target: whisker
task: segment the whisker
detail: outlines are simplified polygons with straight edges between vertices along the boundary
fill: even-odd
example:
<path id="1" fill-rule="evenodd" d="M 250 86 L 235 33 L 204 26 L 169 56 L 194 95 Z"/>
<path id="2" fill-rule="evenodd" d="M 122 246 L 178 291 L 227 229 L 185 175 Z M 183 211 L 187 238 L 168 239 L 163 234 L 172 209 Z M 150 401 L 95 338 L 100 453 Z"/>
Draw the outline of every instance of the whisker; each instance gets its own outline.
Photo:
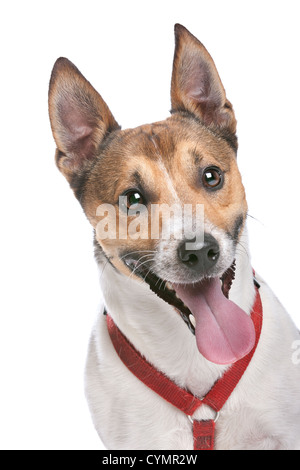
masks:
<path id="1" fill-rule="evenodd" d="M 140 278 L 140 282 L 141 284 L 147 281 L 146 280 L 146 279 L 148 275 L 152 272 L 154 274 L 155 274 L 151 267 L 150 267 L 147 272 L 141 280 Z"/>
<path id="2" fill-rule="evenodd" d="M 150 254 L 148 255 L 153 254 L 157 252 L 154 250 L 137 250 L 127 253 L 121 257 L 120 256 L 120 260 L 122 260 L 128 256 L 138 253 L 148 253 Z M 102 277 L 105 269 L 110 262 L 110 258 L 109 258 L 105 256 L 105 262 L 100 273 L 100 278 Z"/>
<path id="3" fill-rule="evenodd" d="M 122 260 L 128 256 L 138 253 L 156 253 L 156 251 L 154 250 L 137 250 L 135 251 L 134 251 L 127 253 L 120 258 L 120 260 Z"/>
<path id="4" fill-rule="evenodd" d="M 155 273 L 151 267 L 150 267 L 143 279 L 144 282 L 146 282 L 146 279 L 149 274 L 152 273 L 155 275 Z"/>
<path id="5" fill-rule="evenodd" d="M 246 216 L 254 220 L 262 225 L 264 225 L 262 221 L 251 215 L 252 214 L 247 213 L 247 214 Z"/>
<path id="6" fill-rule="evenodd" d="M 101 272 L 100 273 L 100 279 L 103 275 L 104 271 L 106 267 L 109 263 L 110 262 L 109 258 L 106 258 L 104 265 Z"/>
<path id="7" fill-rule="evenodd" d="M 143 258 L 148 257 L 152 255 L 151 253 L 144 255 L 137 260 L 137 263 L 141 261 Z"/>
<path id="8" fill-rule="evenodd" d="M 147 259 L 147 260 L 142 262 L 142 263 L 136 265 L 132 271 L 130 275 L 130 276 L 136 273 L 135 272 L 135 271 L 145 264 L 149 263 L 154 261 L 154 258 L 149 258 L 151 259 Z M 150 254 L 147 256 L 151 256 Z"/>

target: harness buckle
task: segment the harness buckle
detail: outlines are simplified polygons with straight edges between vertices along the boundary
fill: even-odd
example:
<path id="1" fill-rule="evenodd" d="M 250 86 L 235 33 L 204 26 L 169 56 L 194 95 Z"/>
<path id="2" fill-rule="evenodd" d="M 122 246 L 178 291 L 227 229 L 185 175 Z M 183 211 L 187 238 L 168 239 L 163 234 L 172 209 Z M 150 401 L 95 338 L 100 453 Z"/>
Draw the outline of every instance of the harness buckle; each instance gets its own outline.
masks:
<path id="1" fill-rule="evenodd" d="M 220 415 L 220 412 L 213 410 L 215 413 L 215 418 L 212 420 L 215 424 L 218 420 Z M 191 415 L 187 415 L 188 418 L 193 425 L 194 423 L 194 419 Z M 205 420 L 200 420 L 201 421 L 207 421 Z M 196 420 L 196 421 L 200 421 L 198 420 Z"/>

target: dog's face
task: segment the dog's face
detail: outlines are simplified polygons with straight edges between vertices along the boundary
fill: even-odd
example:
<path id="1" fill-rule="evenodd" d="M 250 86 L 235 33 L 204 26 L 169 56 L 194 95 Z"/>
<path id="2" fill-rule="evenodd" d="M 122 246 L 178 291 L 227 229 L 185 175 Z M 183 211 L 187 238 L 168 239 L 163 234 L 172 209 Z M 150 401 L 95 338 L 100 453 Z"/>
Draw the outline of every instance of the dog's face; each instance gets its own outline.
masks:
<path id="1" fill-rule="evenodd" d="M 115 132 L 102 152 L 102 156 L 94 165 L 87 179 L 81 201 L 87 216 L 95 228 L 97 240 L 107 256 L 118 270 L 130 275 L 133 267 L 135 273 L 146 273 L 149 269 L 159 277 L 174 282 L 196 282 L 204 275 L 221 275 L 232 263 L 239 233 L 244 221 L 246 208 L 244 193 L 236 163 L 235 152 L 226 141 L 215 135 L 190 117 L 175 113 L 172 117 L 163 122 L 145 126 L 132 130 Z M 206 263 L 195 243 L 194 249 L 185 252 L 183 245 L 186 240 L 192 240 L 197 234 L 200 239 L 199 246 L 201 246 L 201 235 L 216 254 L 216 262 Z M 104 238 L 101 233 L 100 214 L 99 207 L 106 208 L 106 204 L 113 204 L 112 219 L 116 219 L 116 228 L 113 220 L 105 219 L 116 232 L 112 237 Z M 201 233 L 195 234 L 195 209 L 197 205 L 204 208 L 204 218 L 205 224 L 198 227 Z M 191 235 L 186 227 L 186 234 L 182 233 L 184 209 L 190 206 L 194 209 L 190 215 L 186 211 L 185 225 L 188 225 L 188 217 L 193 218 Z M 155 233 L 155 222 L 157 226 L 156 208 L 175 209 L 169 214 L 161 210 L 158 233 Z M 165 225 L 172 226 L 170 235 Z M 198 256 L 198 261 L 192 262 L 193 256 Z M 121 231 L 126 234 L 123 241 Z"/>
<path id="2" fill-rule="evenodd" d="M 202 44 L 183 27 L 176 24 L 176 41 L 171 90 L 172 111 L 170 117 L 164 121 L 127 130 L 121 130 L 103 99 L 67 59 L 59 59 L 54 66 L 50 84 L 49 105 L 51 124 L 57 146 L 56 159 L 58 167 L 68 180 L 95 230 L 96 239 L 105 256 L 118 271 L 128 276 L 136 275 L 148 282 L 153 289 L 161 282 L 168 281 L 174 285 L 185 283 L 196 283 L 205 278 L 220 278 L 234 261 L 236 247 L 246 218 L 247 208 L 244 190 L 236 161 L 237 142 L 235 116 L 212 59 Z M 205 209 L 201 225 L 197 224 L 197 206 Z M 170 218 L 164 216 L 161 207 L 174 209 Z M 168 237 L 161 236 L 167 224 L 169 229 Z M 183 225 L 188 225 L 187 230 L 182 230 Z M 165 297 L 168 289 L 164 284 Z M 191 243 L 188 249 L 186 241 Z M 105 219 L 106 231 L 103 224 Z"/>

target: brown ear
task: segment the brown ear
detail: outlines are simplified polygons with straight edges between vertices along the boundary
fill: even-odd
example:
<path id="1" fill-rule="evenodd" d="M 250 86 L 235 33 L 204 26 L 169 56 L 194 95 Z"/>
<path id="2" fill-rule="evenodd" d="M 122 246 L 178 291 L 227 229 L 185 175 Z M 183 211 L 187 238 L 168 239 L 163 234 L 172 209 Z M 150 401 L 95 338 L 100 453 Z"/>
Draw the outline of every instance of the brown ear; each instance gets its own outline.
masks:
<path id="1" fill-rule="evenodd" d="M 71 184 L 76 175 L 82 174 L 91 163 L 103 138 L 110 132 L 120 128 L 106 104 L 101 97 L 75 66 L 68 59 L 60 58 L 55 63 L 50 80 L 49 95 L 49 114 L 53 135 L 57 145 L 56 160 L 59 168 Z"/>
<path id="2" fill-rule="evenodd" d="M 202 44 L 187 29 L 177 23 L 175 26 L 175 42 L 176 40 L 173 68 L 171 92 L 172 111 L 187 111 L 193 114 L 197 117 L 207 126 L 217 127 L 221 129 L 226 129 L 232 133 L 236 133 L 236 121 L 231 103 L 226 98 L 226 94 L 215 65 L 210 55 Z"/>

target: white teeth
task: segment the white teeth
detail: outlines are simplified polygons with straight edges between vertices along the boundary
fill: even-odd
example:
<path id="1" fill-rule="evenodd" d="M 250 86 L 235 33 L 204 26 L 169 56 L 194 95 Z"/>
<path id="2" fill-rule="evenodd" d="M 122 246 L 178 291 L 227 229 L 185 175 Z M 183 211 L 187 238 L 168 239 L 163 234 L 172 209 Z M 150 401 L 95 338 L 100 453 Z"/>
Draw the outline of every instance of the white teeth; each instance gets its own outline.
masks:
<path id="1" fill-rule="evenodd" d="M 196 321 L 195 318 L 191 313 L 189 316 L 189 319 L 191 323 L 194 327 L 195 329 L 196 325 Z"/>
<path id="2" fill-rule="evenodd" d="M 166 282 L 165 286 L 169 289 L 172 289 L 172 286 L 170 282 Z"/>

